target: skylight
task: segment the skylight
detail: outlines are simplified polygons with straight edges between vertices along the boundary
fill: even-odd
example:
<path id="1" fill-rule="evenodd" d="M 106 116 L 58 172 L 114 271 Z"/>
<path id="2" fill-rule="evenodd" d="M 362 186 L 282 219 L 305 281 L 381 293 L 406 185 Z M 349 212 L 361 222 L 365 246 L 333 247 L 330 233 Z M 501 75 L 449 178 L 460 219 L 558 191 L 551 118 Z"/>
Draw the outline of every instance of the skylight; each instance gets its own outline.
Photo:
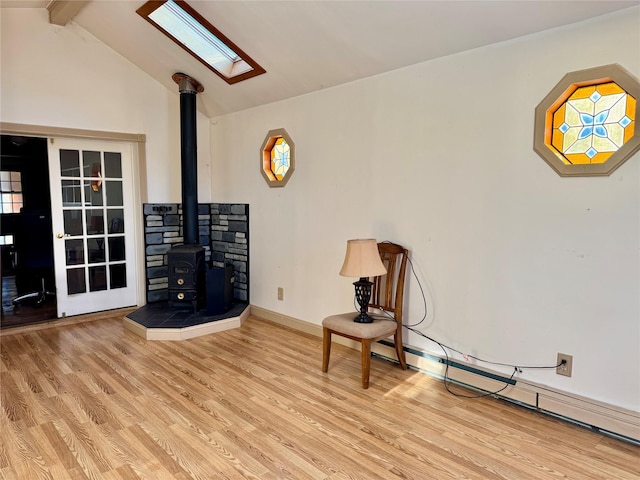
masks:
<path id="1" fill-rule="evenodd" d="M 254 61 L 184 1 L 176 0 L 166 0 L 164 1 L 149 1 L 136 11 L 140 15 L 230 84 L 235 83 L 265 73 L 264 69 Z"/>

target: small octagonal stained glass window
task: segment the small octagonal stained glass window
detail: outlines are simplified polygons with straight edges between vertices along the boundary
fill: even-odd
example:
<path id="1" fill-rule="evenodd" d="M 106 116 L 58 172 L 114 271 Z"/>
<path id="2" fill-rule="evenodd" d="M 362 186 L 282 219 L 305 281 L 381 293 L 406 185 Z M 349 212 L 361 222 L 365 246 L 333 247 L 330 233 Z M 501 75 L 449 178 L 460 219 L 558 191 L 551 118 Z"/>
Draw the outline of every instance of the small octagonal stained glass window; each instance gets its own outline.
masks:
<path id="1" fill-rule="evenodd" d="M 636 126 L 638 115 L 638 96 L 640 89 L 637 79 L 617 64 L 568 74 L 536 108 L 536 128 L 534 148 L 560 175 L 608 175 L 639 149 L 640 143 Z"/>
<path id="2" fill-rule="evenodd" d="M 281 187 L 285 185 L 295 170 L 295 146 L 285 129 L 277 129 L 269 131 L 264 141 L 260 150 L 261 158 L 261 173 L 269 185 L 273 187 Z"/>
<path id="3" fill-rule="evenodd" d="M 290 167 L 290 146 L 283 137 L 279 137 L 275 142 L 271 150 L 271 164 L 270 169 L 278 181 L 282 181 L 286 175 Z"/>

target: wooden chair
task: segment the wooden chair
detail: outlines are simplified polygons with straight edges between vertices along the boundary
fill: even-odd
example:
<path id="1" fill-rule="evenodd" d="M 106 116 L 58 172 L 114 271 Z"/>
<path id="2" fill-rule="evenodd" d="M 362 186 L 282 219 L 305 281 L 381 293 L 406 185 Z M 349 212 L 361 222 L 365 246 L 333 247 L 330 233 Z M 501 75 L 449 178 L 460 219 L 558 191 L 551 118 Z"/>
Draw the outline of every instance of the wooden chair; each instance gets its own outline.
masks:
<path id="1" fill-rule="evenodd" d="M 326 373 L 328 369 L 330 355 L 332 334 L 338 335 L 361 342 L 362 370 L 362 387 L 366 389 L 369 385 L 371 353 L 371 343 L 390 336 L 394 336 L 395 349 L 400 365 L 403 370 L 407 369 L 402 339 L 402 320 L 404 284 L 408 251 L 400 245 L 385 242 L 377 244 L 381 259 L 387 270 L 387 274 L 382 276 L 374 277 L 371 299 L 369 303 L 370 314 L 374 319 L 373 323 L 357 323 L 353 321 L 357 312 L 329 316 L 323 320 L 323 356 L 322 371 Z"/>

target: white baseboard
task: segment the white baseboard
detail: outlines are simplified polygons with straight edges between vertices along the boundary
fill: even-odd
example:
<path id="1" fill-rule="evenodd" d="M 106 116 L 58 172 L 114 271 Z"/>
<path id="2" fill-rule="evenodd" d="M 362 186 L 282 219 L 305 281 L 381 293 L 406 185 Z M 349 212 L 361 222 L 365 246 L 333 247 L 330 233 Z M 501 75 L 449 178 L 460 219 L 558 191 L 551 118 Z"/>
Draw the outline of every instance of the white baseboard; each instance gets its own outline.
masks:
<path id="1" fill-rule="evenodd" d="M 602 431 L 609 434 L 613 434 L 633 443 L 640 443 L 640 413 L 562 391 L 536 383 L 514 378 L 511 385 L 501 392 L 497 396 L 530 408 Z M 493 392 L 503 387 L 509 376 L 460 361 L 456 360 L 449 363 L 447 377 L 453 381 L 486 392 Z M 410 367 L 440 378 L 444 376 L 446 361 L 443 357 L 405 345 L 406 360 Z M 322 326 L 311 323 L 251 305 L 251 315 L 322 338 Z M 379 342 L 372 346 L 373 353 L 394 361 L 396 357 L 395 350 L 390 342 Z M 334 342 L 359 350 L 360 343 L 338 336 L 333 336 Z"/>

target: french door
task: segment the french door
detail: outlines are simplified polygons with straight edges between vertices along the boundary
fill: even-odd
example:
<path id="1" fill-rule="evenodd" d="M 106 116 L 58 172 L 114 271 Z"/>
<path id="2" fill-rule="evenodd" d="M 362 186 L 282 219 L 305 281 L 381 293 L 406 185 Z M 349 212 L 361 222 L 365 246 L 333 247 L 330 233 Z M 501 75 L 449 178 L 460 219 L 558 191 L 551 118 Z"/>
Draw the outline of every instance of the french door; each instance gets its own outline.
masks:
<path id="1" fill-rule="evenodd" d="M 133 205 L 133 187 L 132 144 L 119 142 L 62 138 L 49 138 L 49 161 L 52 208 L 52 223 L 54 238 L 54 258 L 57 295 L 58 317 L 63 317 L 137 305 L 137 295 L 134 222 L 131 210 Z"/>

